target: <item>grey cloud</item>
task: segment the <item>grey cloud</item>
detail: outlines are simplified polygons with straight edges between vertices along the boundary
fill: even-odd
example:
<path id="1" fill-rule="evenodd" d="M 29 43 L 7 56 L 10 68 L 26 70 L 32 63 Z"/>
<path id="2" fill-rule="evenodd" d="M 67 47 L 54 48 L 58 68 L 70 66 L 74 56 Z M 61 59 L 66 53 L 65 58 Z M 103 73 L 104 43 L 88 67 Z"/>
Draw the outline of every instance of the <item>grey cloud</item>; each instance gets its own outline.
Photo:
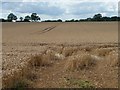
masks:
<path id="1" fill-rule="evenodd" d="M 84 15 L 89 14 L 101 13 L 105 13 L 112 14 L 116 13 L 116 11 L 112 11 L 108 10 L 107 6 L 108 8 L 108 6 L 105 5 L 104 2 L 82 2 L 84 3 L 79 3 L 75 5 L 72 6 L 70 12 L 71 14 L 78 15 L 82 15 L 80 14 Z"/>
<path id="2" fill-rule="evenodd" d="M 59 15 L 64 13 L 64 9 L 61 8 L 56 6 L 49 6 L 49 3 L 45 2 L 32 2 L 34 3 L 30 2 L 26 2 L 22 3 L 21 1 L 21 3 L 17 2 L 13 2 L 5 3 L 5 1 L 2 5 L 2 8 L 8 10 L 8 9 L 14 11 L 12 12 L 26 13 L 31 13 L 35 12 L 39 14 L 54 15 Z"/>

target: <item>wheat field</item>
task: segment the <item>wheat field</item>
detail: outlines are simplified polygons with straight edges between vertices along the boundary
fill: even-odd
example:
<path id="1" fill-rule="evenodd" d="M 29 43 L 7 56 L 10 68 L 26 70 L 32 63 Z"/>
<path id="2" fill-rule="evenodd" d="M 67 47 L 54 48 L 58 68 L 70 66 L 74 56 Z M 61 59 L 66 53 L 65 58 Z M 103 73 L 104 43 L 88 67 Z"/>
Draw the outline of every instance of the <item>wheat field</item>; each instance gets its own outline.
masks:
<path id="1" fill-rule="evenodd" d="M 2 23 L 2 72 L 3 76 L 2 80 L 3 84 L 2 83 L 3 88 L 22 88 L 26 87 L 33 88 L 97 88 L 118 88 L 118 22 L 76 22 L 68 23 L 64 22 L 60 23 L 55 22 L 49 23 L 44 22 L 36 23 L 20 23 L 14 22 L 16 23 Z"/>

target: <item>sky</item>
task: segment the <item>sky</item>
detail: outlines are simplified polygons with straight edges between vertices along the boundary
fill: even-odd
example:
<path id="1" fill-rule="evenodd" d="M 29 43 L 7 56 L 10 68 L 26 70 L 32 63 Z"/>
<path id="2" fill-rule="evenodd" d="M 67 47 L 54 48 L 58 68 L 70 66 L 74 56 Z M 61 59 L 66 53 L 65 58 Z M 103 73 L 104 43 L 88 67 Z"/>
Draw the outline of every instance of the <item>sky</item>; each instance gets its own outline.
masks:
<path id="1" fill-rule="evenodd" d="M 86 18 L 93 17 L 95 14 L 100 13 L 104 16 L 118 16 L 118 9 L 119 7 L 118 2 L 120 1 L 116 0 L 90 0 L 92 1 L 88 0 L 3 0 L 1 1 L 2 7 L 0 8 L 0 12 L 2 9 L 2 12 L 0 16 L 0 18 L 7 18 L 7 15 L 10 13 L 14 13 L 19 18 L 20 16 L 25 17 L 27 15 L 31 15 L 31 13 L 37 13 L 43 21 L 44 20 L 51 20 L 60 19 L 64 20 L 77 19 L 81 19 Z"/>

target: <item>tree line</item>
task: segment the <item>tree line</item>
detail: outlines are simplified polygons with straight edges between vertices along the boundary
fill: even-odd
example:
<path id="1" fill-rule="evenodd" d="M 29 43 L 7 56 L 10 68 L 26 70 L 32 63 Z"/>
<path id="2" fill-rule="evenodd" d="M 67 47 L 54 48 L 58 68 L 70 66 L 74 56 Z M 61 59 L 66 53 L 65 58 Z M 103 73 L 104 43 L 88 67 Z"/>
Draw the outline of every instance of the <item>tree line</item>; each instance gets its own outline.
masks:
<path id="1" fill-rule="evenodd" d="M 1 22 L 14 22 L 12 21 L 21 22 L 37 22 L 41 20 L 41 18 L 36 14 L 38 13 L 32 13 L 30 16 L 28 15 L 24 17 L 26 18 L 20 17 L 18 21 L 17 18 L 18 20 L 17 16 L 12 13 L 10 13 L 7 17 L 7 19 L 0 19 Z M 104 16 L 103 18 L 102 14 L 96 14 L 91 18 L 83 19 L 75 20 L 73 19 L 69 20 L 65 20 L 65 22 L 85 22 L 88 21 L 86 22 L 95 21 L 120 21 L 120 17 L 114 16 L 110 17 Z M 64 22 L 60 19 L 56 20 L 47 20 L 41 22 Z"/>
<path id="2" fill-rule="evenodd" d="M 77 20 L 71 19 L 73 20 L 67 20 L 64 22 L 83 22 L 88 21 L 86 22 L 95 21 L 120 21 L 120 17 L 114 16 L 110 17 L 104 16 L 103 18 L 102 14 L 96 14 L 91 18 L 83 19 Z"/>
<path id="3" fill-rule="evenodd" d="M 38 17 L 37 13 L 32 13 L 30 16 L 28 15 L 24 17 L 26 18 L 20 17 L 19 20 L 18 19 L 17 21 L 18 17 L 12 13 L 10 13 L 7 17 L 7 19 L 1 19 L 0 21 L 5 22 L 15 22 L 13 21 L 20 22 L 37 22 L 41 20 L 39 16 Z"/>

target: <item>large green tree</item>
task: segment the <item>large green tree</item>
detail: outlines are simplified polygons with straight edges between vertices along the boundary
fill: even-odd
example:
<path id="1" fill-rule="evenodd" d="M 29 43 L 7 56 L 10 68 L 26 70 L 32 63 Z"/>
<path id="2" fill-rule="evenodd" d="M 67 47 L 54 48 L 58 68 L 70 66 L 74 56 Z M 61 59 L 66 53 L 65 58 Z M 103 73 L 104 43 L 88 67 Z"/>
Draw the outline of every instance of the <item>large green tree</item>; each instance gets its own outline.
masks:
<path id="1" fill-rule="evenodd" d="M 17 20 L 17 16 L 16 16 L 12 13 L 11 13 L 7 16 L 7 20 L 10 21 Z"/>
<path id="2" fill-rule="evenodd" d="M 32 13 L 31 16 L 31 20 L 35 22 L 39 21 L 40 19 L 40 17 L 36 15 L 38 14 L 36 13 Z"/>

